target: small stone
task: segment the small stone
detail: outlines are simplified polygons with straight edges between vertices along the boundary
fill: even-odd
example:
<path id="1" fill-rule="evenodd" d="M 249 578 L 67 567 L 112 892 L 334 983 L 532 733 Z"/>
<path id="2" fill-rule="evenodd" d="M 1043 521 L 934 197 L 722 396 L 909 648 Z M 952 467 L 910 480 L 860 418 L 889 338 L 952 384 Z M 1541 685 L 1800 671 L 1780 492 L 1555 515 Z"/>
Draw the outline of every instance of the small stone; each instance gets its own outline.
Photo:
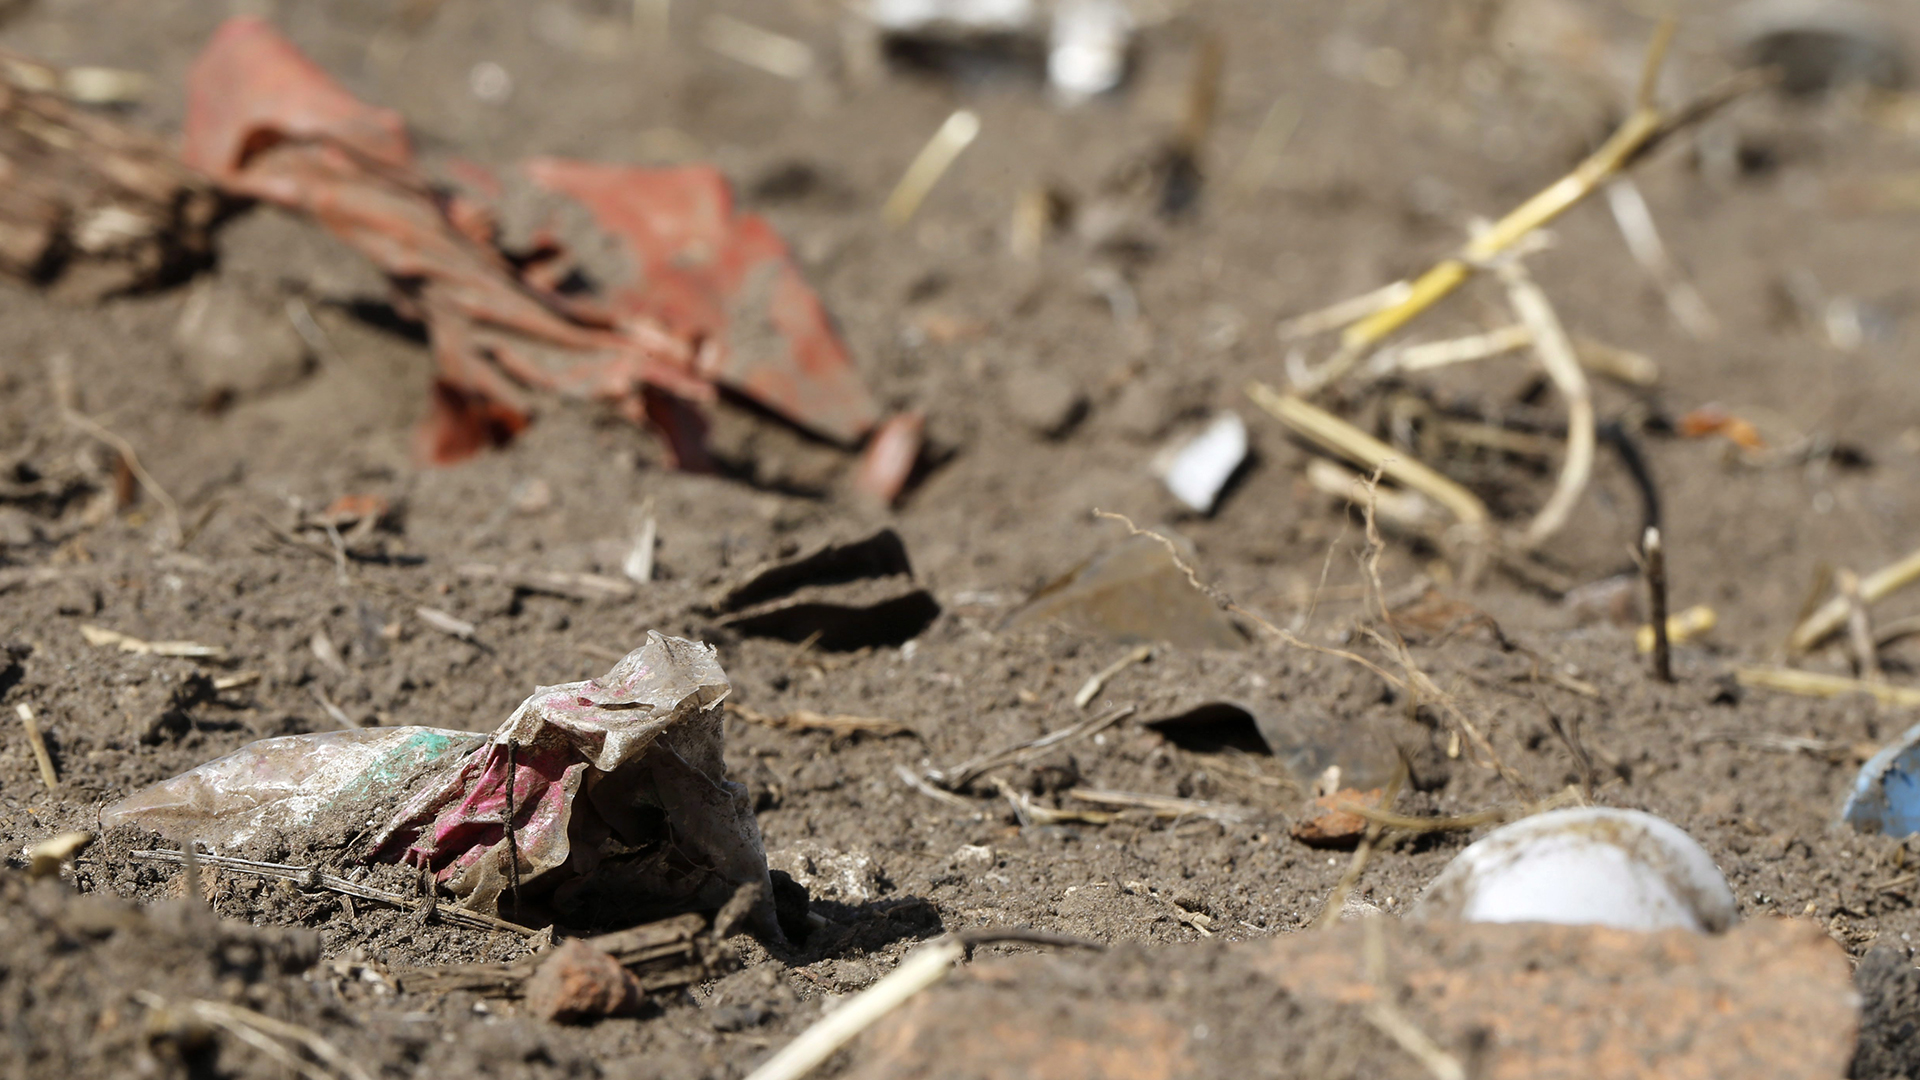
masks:
<path id="1" fill-rule="evenodd" d="M 990 846 L 983 845 L 963 844 L 954 853 L 952 860 L 956 866 L 992 866 L 996 854 Z"/>
<path id="2" fill-rule="evenodd" d="M 266 297 L 233 285 L 209 282 L 195 289 L 188 297 L 176 327 L 175 341 L 188 373 L 204 394 L 248 396 L 287 386 L 303 377 L 311 364 L 307 346 L 281 307 Z"/>
<path id="3" fill-rule="evenodd" d="M 1384 802 L 1384 790 L 1377 788 L 1365 791 L 1344 788 L 1330 794 L 1318 797 L 1309 804 L 1308 812 L 1292 829 L 1293 837 L 1308 846 L 1331 848 L 1351 848 L 1357 844 L 1366 831 L 1368 819 L 1345 808 L 1357 804 L 1366 808 L 1379 809 Z"/>
<path id="4" fill-rule="evenodd" d="M 554 950 L 542 963 L 526 984 L 526 1006 L 533 1015 L 558 1023 L 585 1023 L 634 1011 L 643 995 L 638 981 L 611 956 L 580 939 L 569 939 Z"/>
<path id="5" fill-rule="evenodd" d="M 1056 372 L 1041 370 L 1019 370 L 1006 381 L 1006 406 L 1010 415 L 1029 430 L 1048 438 L 1059 438 L 1069 432 L 1084 416 L 1087 410 L 1087 397 L 1073 382 Z"/>

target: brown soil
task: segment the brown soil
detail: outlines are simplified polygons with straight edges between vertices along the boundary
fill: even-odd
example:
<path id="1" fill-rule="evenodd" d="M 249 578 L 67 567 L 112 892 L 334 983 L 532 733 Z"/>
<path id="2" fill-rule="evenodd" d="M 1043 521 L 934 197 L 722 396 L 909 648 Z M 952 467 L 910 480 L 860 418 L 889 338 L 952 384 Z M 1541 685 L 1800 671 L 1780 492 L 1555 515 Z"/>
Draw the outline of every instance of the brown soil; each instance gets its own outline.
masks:
<path id="1" fill-rule="evenodd" d="M 1050 808 L 1064 782 L 1247 806 L 1246 819 L 1024 825 L 985 781 L 957 808 L 912 790 L 895 771 L 941 766 L 1078 721 L 1074 692 L 1129 648 L 1057 621 L 1005 627 L 1024 597 L 1126 538 L 1100 507 L 1190 540 L 1201 576 L 1301 637 L 1396 663 L 1369 641 L 1359 521 L 1299 479 L 1308 454 L 1243 396 L 1249 378 L 1283 378 L 1275 322 L 1416 271 L 1457 243 L 1469 217 L 1498 215 L 1560 174 L 1608 132 L 1650 27 L 1633 3 L 1581 5 L 1603 48 L 1550 54 L 1498 16 L 1547 2 L 1299 5 L 1203 0 L 1142 35 L 1134 82 L 1117 98 L 1061 110 L 1032 82 L 894 76 L 870 86 L 829 71 L 797 85 L 704 50 L 690 11 L 668 51 L 568 32 L 625 4 L 448 0 L 417 26 L 388 21 L 389 4 L 268 2 L 278 26 L 358 94 L 406 114 L 427 156 L 504 164 L 528 154 L 716 162 L 789 239 L 883 403 L 927 409 L 932 467 L 893 512 L 848 491 L 851 458 L 748 410 L 726 407 L 715 423 L 729 478 L 670 473 L 650 435 L 586 404 L 551 402 L 516 443 L 456 468 L 422 470 L 409 453 L 431 366 L 423 345 L 360 316 L 385 290 L 359 258 L 304 221 L 256 209 L 221 231 L 216 277 L 266 304 L 306 303 L 328 346 L 286 379 L 213 403 L 172 344 L 186 289 L 69 308 L 21 287 L 0 287 L 0 568 L 0 589 L 1 701 L 0 842 L 10 854 L 59 830 L 95 828 L 102 804 L 267 735 L 329 729 L 322 696 L 357 722 L 492 729 L 535 687 L 596 675 L 653 629 L 718 643 L 738 703 L 772 717 L 803 710 L 897 719 L 919 736 L 837 738 L 729 720 L 729 765 L 753 790 L 773 863 L 808 884 L 824 924 L 789 952 L 742 944 L 742 970 L 627 1019 L 560 1029 L 467 994 L 398 993 L 383 972 L 420 963 L 517 957 L 523 942 L 229 875 L 208 875 L 216 912 L 232 921 L 313 931 L 318 941 L 200 925 L 185 904 L 132 915 L 107 900 L 179 897 L 177 872 L 127 858 L 149 838 L 114 833 L 78 860 L 67 893 L 8 880 L 0 897 L 9 1075 L 119 1076 L 140 1065 L 265 1077 L 281 1067 L 230 1040 L 148 1039 L 132 990 L 236 1001 L 319 1029 L 378 1075 L 736 1075 L 941 930 L 1017 926 L 1151 947 L 1297 931 L 1315 921 L 1349 858 L 1289 839 L 1302 800 L 1275 759 L 1142 724 L 1217 700 L 1311 731 L 1377 730 L 1415 764 L 1401 813 L 1457 814 L 1587 787 L 1594 802 L 1657 812 L 1696 836 L 1728 876 L 1744 914 L 1815 918 L 1855 957 L 1876 951 L 1877 1000 L 1910 1015 L 1915 843 L 1857 835 L 1833 823 L 1861 758 L 1911 721 L 1862 701 L 1817 701 L 1732 688 L 1731 669 L 1776 654 L 1821 567 L 1879 568 L 1920 536 L 1920 431 L 1912 417 L 1912 265 L 1920 217 L 1845 215 L 1830 194 L 1843 182 L 1914 166 L 1920 145 L 1853 95 L 1807 104 L 1757 97 L 1662 152 L 1636 175 L 1658 222 L 1722 326 L 1703 342 L 1678 327 L 1598 200 L 1569 214 L 1532 267 L 1571 330 L 1652 355 L 1664 373 L 1655 391 L 1597 387 L 1601 416 L 1633 431 L 1660 487 L 1676 606 L 1713 605 L 1720 628 L 1676 653 L 1674 686 L 1648 680 L 1629 633 L 1497 571 L 1465 594 L 1434 550 L 1390 539 L 1379 567 L 1388 597 L 1418 596 L 1420 575 L 1500 623 L 1412 633 L 1414 660 L 1459 701 L 1521 783 L 1450 752 L 1448 723 L 1358 667 L 1248 633 L 1242 650 L 1164 650 L 1115 676 L 1091 707 L 1138 706 L 1129 721 L 1002 776 Z M 910 644 L 830 652 L 729 630 L 705 603 L 762 560 L 893 526 L 942 614 Z M 154 89 L 126 118 L 170 137 L 181 125 L 181 73 L 227 7 L 148 0 L 48 0 L 0 27 L 0 46 L 56 61 L 145 71 Z M 1228 61 L 1206 173 L 1227 176 L 1276 98 L 1297 104 L 1303 118 L 1267 186 L 1251 197 L 1209 183 L 1193 215 L 1170 223 L 1128 182 L 1173 129 L 1199 29 L 1222 32 Z M 1620 458 L 1603 452 L 1592 491 L 1542 558 L 1554 575 L 1583 584 L 1628 570 L 1642 510 Z M 1183 513 L 1150 472 L 1156 451 L 1224 408 L 1249 422 L 1255 457 L 1211 517 Z M 466 563 L 616 574 L 645 504 L 659 517 L 659 579 L 628 602 L 560 599 L 458 574 Z M 180 507 L 189 541 L 169 549 L 153 499 L 115 506 L 112 457 L 58 418 L 47 370 L 56 356 L 71 363 L 83 410 L 125 438 Z M 907 229 L 889 233 L 876 208 L 925 137 L 959 104 L 979 111 L 984 131 Z M 401 511 L 342 572 L 329 551 L 280 542 L 274 530 L 346 493 L 383 496 Z M 1396 839 L 1370 859 L 1357 892 L 1399 913 L 1474 832 Z M 1421 378 L 1443 400 L 1513 415 L 1557 417 L 1516 360 Z M 195 663 L 89 646 L 81 625 L 224 646 L 258 683 L 209 696 Z M 1754 420 L 1775 446 L 1806 436 L 1813 450 L 1760 465 L 1735 459 L 1724 442 L 1673 438 L 1668 420 L 1709 401 Z M 1547 497 L 1554 462 L 1462 457 L 1447 467 L 1517 522 Z M 1703 87 L 1726 71 L 1726 3 L 1686 5 L 1668 93 Z M 1074 197 L 1080 223 L 1027 265 L 1006 254 L 1017 196 L 1043 181 Z M 734 0 L 725 10 L 839 55 L 836 5 Z M 1003 389 L 1037 368 L 1065 377 L 1091 405 L 1062 435 Z M 1475 286 L 1420 324 L 1430 339 L 1484 328 L 1498 295 Z M 1864 338 L 1847 351 L 1792 298 L 1809 292 L 1858 303 Z M 13 712 L 22 702 L 40 715 L 61 784 L 45 791 Z M 476 102 L 467 75 L 482 60 L 502 64 L 515 88 L 502 105 Z M 413 614 L 423 604 L 476 624 L 471 643 L 433 630 Z M 1890 679 L 1910 682 L 1920 658 L 1912 639 L 1883 653 Z M 1789 750 L 1726 734 L 1810 736 L 1832 752 Z M 1920 10 L 1887 7 L 1909 42 L 1920 42 Z M 1115 318 L 1115 281 L 1138 303 L 1137 322 Z M 345 658 L 339 670 L 315 656 L 318 632 Z M 1887 621 L 1920 608 L 1910 596 L 1875 611 Z M 1890 1077 L 1896 1049 L 1861 1056 Z M 1082 234 L 1117 215 L 1104 244 Z"/>

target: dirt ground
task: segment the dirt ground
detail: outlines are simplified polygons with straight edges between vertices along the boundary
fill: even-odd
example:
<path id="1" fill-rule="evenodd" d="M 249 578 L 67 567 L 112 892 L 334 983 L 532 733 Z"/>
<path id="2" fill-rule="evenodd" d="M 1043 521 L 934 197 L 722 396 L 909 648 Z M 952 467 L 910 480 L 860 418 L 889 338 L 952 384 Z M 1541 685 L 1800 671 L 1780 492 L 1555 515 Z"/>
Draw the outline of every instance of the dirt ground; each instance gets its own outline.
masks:
<path id="1" fill-rule="evenodd" d="M 563 1029 L 470 994 L 395 991 L 392 969 L 459 959 L 513 959 L 525 942 L 236 876 L 209 875 L 220 927 L 186 903 L 177 871 L 127 857 L 150 838 L 115 832 L 78 859 L 63 887 L 0 881 L 8 1075 L 279 1075 L 283 1067 L 234 1041 L 155 1043 L 135 990 L 230 999 L 319 1029 L 377 1075 L 733 1077 L 941 931 L 1013 926 L 1154 947 L 1290 933 L 1314 923 L 1350 859 L 1289 837 L 1303 802 L 1295 780 L 1242 729 L 1222 739 L 1145 724 L 1215 701 L 1326 740 L 1379 732 L 1413 762 L 1400 813 L 1439 816 L 1528 803 L 1572 787 L 1596 804 L 1651 810 L 1691 832 L 1724 871 L 1744 915 L 1815 919 L 1856 959 L 1877 946 L 1878 1000 L 1911 1002 L 1918 843 L 1857 834 L 1835 823 L 1859 762 L 1913 722 L 1902 710 L 1735 687 L 1734 668 L 1775 659 L 1823 571 L 1886 566 L 1920 535 L 1920 443 L 1912 371 L 1918 214 L 1859 211 L 1849 185 L 1920 166 L 1920 109 L 1841 94 L 1809 102 L 1755 95 L 1664 149 L 1634 173 L 1668 246 L 1718 321 L 1709 338 L 1680 326 L 1599 199 L 1568 214 L 1530 266 L 1572 331 L 1653 357 L 1662 377 L 1650 390 L 1597 384 L 1599 416 L 1630 433 L 1658 484 L 1675 606 L 1711 605 L 1718 628 L 1675 652 L 1676 683 L 1651 682 L 1625 625 L 1584 614 L 1552 588 L 1631 573 L 1642 508 L 1622 459 L 1603 446 L 1592 488 L 1525 577 L 1494 569 L 1469 592 L 1434 548 L 1389 535 L 1378 569 L 1388 599 L 1447 596 L 1498 621 L 1406 623 L 1414 659 L 1489 737 L 1512 782 L 1450 747 L 1448 722 L 1354 664 L 1284 646 L 1238 620 L 1239 648 L 1164 648 L 1113 676 L 1088 710 L 1137 708 L 1108 731 L 1000 776 L 1044 807 L 1069 807 L 1063 785 L 1193 798 L 1246 809 L 1238 818 L 1026 824 L 986 780 L 950 804 L 900 779 L 1079 721 L 1074 692 L 1132 646 L 1055 618 L 1008 624 L 1030 593 L 1127 539 L 1101 508 L 1181 537 L 1203 578 L 1293 634 L 1396 665 L 1370 638 L 1361 522 L 1301 479 L 1311 453 L 1245 397 L 1249 379 L 1285 380 L 1277 322 L 1416 272 L 1570 167 L 1620 119 L 1652 24 L 1649 4 L 1536 0 L 1325 4 L 1192 0 L 1143 29 L 1126 89 L 1064 108 L 1025 70 L 860 74 L 835 3 L 744 0 L 673 5 L 670 43 L 633 39 L 627 5 L 589 0 L 201 4 L 177 0 L 37 0 L 0 24 L 0 46 L 58 63 L 127 67 L 153 79 L 127 121 L 176 137 L 187 63 L 231 11 L 262 12 L 359 96 L 402 112 L 429 163 L 558 154 L 625 162 L 714 161 L 788 239 L 883 405 L 927 410 L 928 463 L 897 508 L 879 509 L 850 490 L 851 456 L 735 404 L 715 418 L 726 477 L 671 472 L 653 436 L 591 405 L 553 400 L 511 445 L 452 468 L 422 469 L 410 441 L 429 394 L 426 346 L 367 317 L 387 288 L 361 258 L 297 217 L 255 208 L 225 225 L 211 279 L 249 291 L 268 312 L 304 302 L 327 346 L 283 376 L 214 402 L 173 342 L 192 285 L 80 307 L 0 286 L 0 845 L 19 869 L 24 847 L 60 830 L 96 828 L 102 805 L 259 738 L 358 723 L 492 730 L 535 687 L 598 675 L 652 629 L 716 643 L 739 706 L 891 718 L 915 735 L 835 737 L 728 719 L 729 767 L 751 789 L 772 863 L 808 886 L 820 921 L 788 950 L 739 941 L 741 969 L 624 1019 Z M 756 564 L 885 526 L 897 530 L 940 615 L 912 640 L 835 652 L 728 628 L 706 603 Z M 1192 212 L 1163 219 L 1139 179 L 1176 124 L 1205 34 L 1225 45 L 1219 106 Z M 1211 516 L 1183 511 L 1153 475 L 1153 458 L 1223 409 L 1247 421 L 1253 455 Z M 559 598 L 461 574 L 464 564 L 617 575 L 645 506 L 659 521 L 658 578 L 625 601 Z M 1527 363 L 1511 358 L 1413 377 L 1438 402 L 1527 422 L 1564 423 Z M 889 231 L 877 208 L 928 135 L 959 105 L 978 111 L 983 131 L 906 228 Z M 1365 866 L 1356 895 L 1396 915 L 1477 831 L 1392 839 Z M 1453 455 L 1444 466 L 1517 527 L 1552 490 L 1554 455 Z M 1732 4 L 1686 3 L 1662 92 L 1676 101 L 1731 71 Z M 382 496 L 401 510 L 358 559 L 278 539 L 298 515 L 349 493 Z M 165 544 L 161 508 L 114 472 L 109 451 L 59 417 L 48 372 L 70 364 L 82 410 L 125 439 L 179 508 L 187 542 Z M 796 82 L 703 48 L 703 20 L 723 12 L 808 43 L 815 72 Z M 1008 253 L 1014 206 L 1045 183 L 1075 211 L 1033 260 Z M 1709 402 L 1752 420 L 1776 452 L 1742 457 L 1725 440 L 1676 437 L 1675 418 Z M 211 666 L 88 645 L 80 626 L 223 646 L 232 661 Z M 1476 283 L 1415 327 L 1424 341 L 1496 326 L 1497 287 Z M 1299 119 L 1270 173 L 1230 183 L 1270 109 Z M 1056 432 L 1020 388 L 1044 371 L 1086 399 L 1085 415 Z M 61 783 L 45 790 L 13 706 L 38 714 Z M 1920 651 L 1911 637 L 1880 654 L 1889 680 L 1912 681 Z M 482 61 L 511 76 L 505 101 L 481 102 L 469 86 Z M 440 633 L 413 614 L 427 605 L 473 623 L 471 642 Z M 1920 9 L 1885 6 L 1907 45 L 1920 45 Z M 190 677 L 239 671 L 259 681 L 212 695 Z M 1367 1075 L 1422 1075 L 1416 1062 L 1374 1054 Z M 1859 1067 L 1893 1077 L 1900 1053 L 1876 1050 Z M 1883 625 L 1920 609 L 1898 596 L 1874 609 Z M 1332 1054 L 1320 1075 L 1357 1075 L 1362 1063 Z M 1850 674 L 1838 649 L 1803 666 Z"/>

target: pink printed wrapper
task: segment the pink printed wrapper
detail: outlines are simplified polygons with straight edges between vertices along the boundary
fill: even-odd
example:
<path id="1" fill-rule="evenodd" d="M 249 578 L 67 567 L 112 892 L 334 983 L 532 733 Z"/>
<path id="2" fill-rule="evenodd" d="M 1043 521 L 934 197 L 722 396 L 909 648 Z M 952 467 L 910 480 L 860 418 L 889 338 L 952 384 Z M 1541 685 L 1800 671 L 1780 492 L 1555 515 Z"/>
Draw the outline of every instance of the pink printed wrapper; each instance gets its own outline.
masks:
<path id="1" fill-rule="evenodd" d="M 270 738 L 130 796 L 102 811 L 103 826 L 137 825 L 217 847 L 241 847 L 269 830 L 289 833 L 317 828 L 327 815 L 373 828 L 350 856 L 356 863 L 397 862 L 422 868 L 467 908 L 518 917 L 532 910 L 578 926 L 633 922 L 682 910 L 718 908 L 744 886 L 760 889 L 755 921 L 763 932 L 777 937 L 764 850 L 745 788 L 726 779 L 720 705 L 731 689 L 711 646 L 657 634 L 597 679 L 539 688 L 490 736 L 415 726 Z M 502 911 L 502 895 L 529 907 Z"/>

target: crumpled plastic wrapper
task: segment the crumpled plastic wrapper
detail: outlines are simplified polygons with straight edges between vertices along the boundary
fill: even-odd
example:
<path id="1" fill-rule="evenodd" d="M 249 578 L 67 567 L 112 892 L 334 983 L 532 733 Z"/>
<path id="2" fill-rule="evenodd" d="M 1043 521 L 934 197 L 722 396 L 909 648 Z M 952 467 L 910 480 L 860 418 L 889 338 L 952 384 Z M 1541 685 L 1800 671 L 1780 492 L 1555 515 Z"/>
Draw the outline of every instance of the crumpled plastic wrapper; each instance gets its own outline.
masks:
<path id="1" fill-rule="evenodd" d="M 742 885 L 761 889 L 755 921 L 763 932 L 776 935 L 764 849 L 744 786 L 725 780 L 720 704 L 731 689 L 711 646 L 650 632 L 648 641 L 597 679 L 539 688 L 491 735 L 418 727 L 332 732 L 263 740 L 115 803 L 101 812 L 102 827 L 135 825 L 220 848 L 242 845 L 265 828 L 289 834 L 332 826 L 367 835 L 350 854 L 352 861 L 402 863 L 422 868 L 467 907 L 492 914 L 508 890 L 545 901 L 568 922 L 601 924 L 695 908 L 718 908 Z"/>

